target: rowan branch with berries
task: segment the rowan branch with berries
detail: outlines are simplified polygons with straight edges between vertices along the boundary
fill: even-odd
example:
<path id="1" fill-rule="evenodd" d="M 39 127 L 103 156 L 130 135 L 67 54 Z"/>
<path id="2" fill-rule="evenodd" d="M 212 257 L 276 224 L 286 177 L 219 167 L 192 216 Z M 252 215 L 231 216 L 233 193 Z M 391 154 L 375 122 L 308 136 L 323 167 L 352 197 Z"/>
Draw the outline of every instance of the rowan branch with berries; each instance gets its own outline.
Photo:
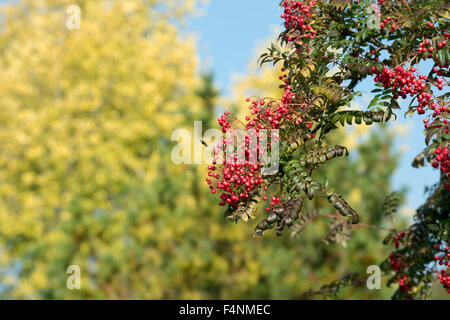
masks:
<path id="1" fill-rule="evenodd" d="M 450 56 L 449 4 L 446 0 L 372 1 L 330 0 L 301 1 L 285 0 L 280 3 L 284 29 L 277 40 L 259 59 L 261 65 L 265 63 L 281 64 L 280 87 L 285 91 L 280 98 L 247 98 L 251 115 L 242 122 L 226 111 L 218 120 L 225 135 L 217 146 L 207 181 L 212 193 L 219 193 L 220 205 L 227 207 L 226 217 L 233 221 L 257 218 L 257 206 L 264 202 L 267 214 L 256 226 L 256 234 L 263 235 L 266 230 L 273 229 L 279 234 L 293 225 L 296 233 L 303 228 L 302 222 L 311 221 L 303 203 L 316 197 L 324 197 L 340 216 L 331 219 L 345 220 L 338 232 L 359 223 L 359 215 L 339 193 L 339 188 L 314 180 L 314 170 L 338 157 L 348 156 L 350 150 L 340 145 L 327 145 L 327 136 L 340 126 L 380 123 L 396 120 L 403 98 L 411 101 L 403 115 L 423 117 L 425 136 L 425 149 L 414 159 L 413 166 L 418 167 L 428 162 L 442 173 L 425 205 L 418 209 L 414 224 L 405 231 L 391 231 L 384 243 L 394 245 L 395 250 L 384 264 L 386 273 L 394 272 L 390 282 L 396 282 L 400 285 L 393 298 L 414 298 L 426 295 L 431 285 L 433 273 L 427 264 L 435 258 L 432 248 L 443 246 L 448 239 L 449 204 L 450 138 L 448 122 L 450 92 L 441 92 L 448 87 Z M 365 110 L 352 110 L 352 101 L 361 94 L 358 86 L 365 78 L 374 78 L 373 98 Z M 279 171 L 271 175 L 263 175 L 265 164 L 256 157 L 272 149 L 275 144 L 279 144 Z M 238 127 L 247 131 L 241 143 L 245 156 L 239 162 L 236 148 L 225 148 L 235 143 L 235 131 Z M 446 269 L 440 275 L 440 280 L 448 290 L 449 276 Z M 263 141 L 261 134 L 267 130 L 277 130 L 276 134 Z M 444 258 L 438 258 L 441 265 L 448 267 L 448 252 Z M 432 65 L 431 69 L 422 71 L 425 60 Z M 256 141 L 256 153 L 252 152 L 250 141 Z M 233 153 L 224 155 L 217 151 L 225 149 Z M 261 144 L 267 140 L 267 149 Z"/>

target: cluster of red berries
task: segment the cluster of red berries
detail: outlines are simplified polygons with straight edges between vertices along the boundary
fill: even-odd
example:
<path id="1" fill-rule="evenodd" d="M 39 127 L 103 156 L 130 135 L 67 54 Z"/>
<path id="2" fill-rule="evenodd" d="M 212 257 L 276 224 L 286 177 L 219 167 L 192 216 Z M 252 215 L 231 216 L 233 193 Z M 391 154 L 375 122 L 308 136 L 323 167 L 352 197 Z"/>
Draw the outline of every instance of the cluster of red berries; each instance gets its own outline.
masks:
<path id="1" fill-rule="evenodd" d="M 415 76 L 416 69 L 413 67 L 406 71 L 402 66 L 398 66 L 391 70 L 384 65 L 383 71 L 379 72 L 375 67 L 372 67 L 372 71 L 376 74 L 375 81 L 383 84 L 384 88 L 391 88 L 394 92 L 394 98 L 402 97 L 404 100 L 408 95 L 413 96 L 417 95 L 418 104 L 417 109 L 418 114 L 424 114 L 425 112 L 424 108 L 429 105 L 434 112 L 433 117 L 435 117 L 443 112 L 448 112 L 448 111 L 445 105 L 440 106 L 433 102 L 431 104 L 432 94 L 424 91 L 428 83 L 431 83 L 426 75 Z M 436 80 L 439 91 L 443 88 L 443 80 L 440 77 Z M 428 120 L 424 122 L 426 128 L 427 126 Z M 436 67 L 434 70 L 438 70 Z"/>
<path id="2" fill-rule="evenodd" d="M 396 30 L 396 26 L 397 27 L 394 22 L 393 22 L 391 17 L 387 17 L 383 19 L 381 23 L 380 21 L 380 28 L 382 32 L 386 26 L 387 26 L 389 22 L 391 22 L 390 27 L 391 30 L 390 30 L 393 34 Z"/>
<path id="3" fill-rule="evenodd" d="M 429 77 L 420 75 L 417 79 L 413 72 L 417 71 L 414 67 L 406 71 L 402 66 L 398 66 L 391 70 L 386 66 L 384 66 L 383 71 L 379 72 L 375 67 L 372 67 L 372 71 L 376 74 L 374 81 L 382 83 L 385 88 L 391 88 L 394 92 L 394 98 L 398 98 L 400 95 L 404 100 L 408 95 L 413 96 L 417 94 L 422 94 L 422 96 L 418 98 L 420 102 L 420 107 L 426 106 L 432 96 L 424 91 L 426 86 L 425 82 Z"/>
<path id="4" fill-rule="evenodd" d="M 439 67 L 435 67 L 432 69 L 432 73 L 436 73 L 438 77 L 443 76 L 444 72 L 445 74 L 445 69 L 442 68 L 445 66 L 442 66 L 439 64 L 438 63 Z M 442 83 L 442 81 L 439 81 L 439 83 Z"/>
<path id="5" fill-rule="evenodd" d="M 407 266 L 402 261 L 401 256 L 397 254 L 391 253 L 389 256 L 390 261 L 390 265 L 396 274 L 396 280 L 399 284 L 400 291 L 401 290 L 406 292 L 410 290 L 409 283 L 409 279 L 407 275 L 403 273 Z"/>
<path id="6" fill-rule="evenodd" d="M 448 68 L 448 63 L 444 66 L 443 66 L 438 63 L 439 69 L 438 67 L 434 67 L 432 70 L 432 73 L 436 73 L 437 75 L 437 76 L 441 77 L 444 73 L 444 67 L 447 68 Z M 437 84 L 436 85 L 440 91 L 441 90 L 442 90 L 444 86 L 444 80 L 441 78 L 437 78 L 436 81 Z"/>
<path id="7" fill-rule="evenodd" d="M 305 37 L 311 39 L 313 39 L 317 33 L 317 31 L 313 30 L 312 25 L 308 23 L 308 19 L 311 15 L 312 8 L 316 5 L 316 1 L 293 1 L 285 0 L 283 4 L 284 8 L 284 12 L 281 16 L 282 19 L 284 19 L 284 25 L 286 29 L 286 40 L 290 42 L 295 41 L 301 38 Z M 304 44 L 306 50 L 309 50 L 308 46 Z"/>
<path id="8" fill-rule="evenodd" d="M 240 202 L 247 200 L 255 189 L 259 189 L 264 183 L 261 172 L 263 166 L 258 156 L 267 155 L 267 146 L 260 144 L 260 140 L 267 141 L 270 148 L 273 142 L 279 142 L 279 136 L 271 131 L 270 140 L 268 136 L 262 140 L 260 134 L 261 130 L 274 129 L 280 128 L 283 119 L 291 119 L 291 113 L 290 104 L 295 97 L 286 75 L 282 74 L 280 78 L 283 82 L 284 93 L 280 102 L 272 101 L 268 102 L 264 99 L 250 101 L 249 97 L 245 100 L 250 103 L 249 108 L 252 116 L 245 116 L 245 133 L 242 138 L 236 126 L 236 121 L 232 120 L 228 111 L 218 118 L 218 122 L 226 136 L 222 136 L 215 149 L 213 163 L 208 167 L 209 171 L 206 181 L 214 195 L 219 189 L 223 191 L 220 195 L 221 200 L 219 205 L 223 206 L 227 204 L 236 209 Z M 238 155 L 234 147 L 235 140 L 241 141 L 238 151 L 243 151 L 243 155 Z M 282 199 L 271 196 L 271 206 L 278 205 Z M 216 166 L 221 155 L 224 159 L 222 166 Z M 225 154 L 220 154 L 220 150 L 224 150 Z M 263 200 L 267 200 L 267 196 L 263 196 Z M 284 67 L 280 71 L 285 72 Z M 265 192 L 267 187 L 263 186 Z M 251 149 L 256 147 L 256 151 Z M 264 134 L 269 133 L 265 130 Z"/>
<path id="9" fill-rule="evenodd" d="M 216 147 L 214 155 L 213 164 L 208 167 L 209 171 L 206 181 L 210 186 L 211 191 L 214 195 L 218 189 L 224 190 L 220 195 L 221 200 L 219 205 L 223 206 L 229 204 L 235 209 L 240 202 L 248 199 L 253 191 L 261 186 L 264 182 L 261 172 L 262 164 L 257 155 L 263 154 L 264 146 L 259 146 L 260 136 L 260 129 L 266 129 L 265 125 L 255 117 L 247 122 L 247 129 L 253 128 L 254 130 L 246 130 L 240 147 L 244 152 L 242 158 L 238 157 L 237 153 L 234 147 L 235 139 L 238 135 L 225 116 L 220 116 L 219 121 L 223 132 L 227 133 L 227 137 L 222 137 Z M 220 154 L 220 150 L 225 150 L 223 165 L 217 166 Z M 250 144 L 251 140 L 256 142 L 256 150 L 251 150 L 255 145 Z M 257 109 L 256 104 L 252 103 L 253 109 Z M 272 135 L 272 139 L 276 140 L 278 137 Z M 211 179 L 216 179 L 214 184 Z M 231 145 L 231 150 L 227 147 Z M 267 186 L 263 188 L 267 191 Z M 272 142 L 268 143 L 271 147 Z"/>
<path id="10" fill-rule="evenodd" d="M 440 250 L 442 254 L 441 256 L 437 255 L 435 256 L 435 260 L 440 266 L 444 266 L 448 268 L 444 269 L 443 268 L 440 272 L 436 270 L 434 271 L 438 273 L 438 278 L 440 282 L 449 294 L 450 292 L 450 273 L 449 269 L 450 265 L 449 259 L 450 261 L 450 250 L 449 246 L 442 246 L 442 247 L 438 244 L 437 243 L 436 248 L 436 249 Z"/>
<path id="11" fill-rule="evenodd" d="M 399 284 L 400 290 L 409 291 L 409 278 L 405 275 L 402 277 L 397 279 L 397 281 Z"/>
<path id="12" fill-rule="evenodd" d="M 440 168 L 441 172 L 446 173 L 447 173 L 447 180 L 445 184 L 444 185 L 447 190 L 450 190 L 450 184 L 448 180 L 450 173 L 450 157 L 448 143 L 446 146 L 442 146 L 442 145 L 436 148 L 434 154 L 435 156 L 432 163 L 432 166 L 437 169 Z M 448 125 L 448 122 L 445 118 L 444 122 Z M 446 133 L 448 133 L 448 126 L 446 128 Z"/>
<path id="13" fill-rule="evenodd" d="M 390 266 L 396 274 L 395 278 L 399 285 L 399 289 L 408 297 L 411 297 L 408 291 L 410 290 L 410 280 L 406 274 L 406 270 L 407 266 L 405 262 L 403 261 L 402 256 L 398 253 L 391 253 L 389 256 L 390 263 L 389 264 Z M 405 232 L 400 232 L 395 236 L 394 241 L 394 245 L 397 250 L 399 248 L 399 244 L 405 236 Z"/>
<path id="14" fill-rule="evenodd" d="M 293 100 L 292 99 L 294 96 L 290 90 L 291 90 L 290 84 L 290 80 L 287 78 L 287 74 L 282 74 L 284 75 L 280 75 L 280 80 L 282 77 L 282 81 L 285 82 L 278 87 L 283 88 L 285 89 L 285 93 L 283 94 L 282 101 L 284 103 L 289 103 Z M 286 70 L 283 66 L 281 69 L 281 72 L 285 72 Z M 286 87 L 290 86 L 289 87 L 289 88 Z"/>
<path id="15" fill-rule="evenodd" d="M 255 156 L 251 151 L 248 146 L 250 140 L 258 136 L 257 132 L 251 132 L 246 134 L 243 141 L 244 159 L 239 158 L 234 152 L 234 142 L 236 135 L 229 125 L 229 122 L 221 117 L 220 123 L 223 124 L 222 130 L 228 133 L 227 137 L 222 137 L 215 150 L 213 164 L 208 167 L 209 171 L 206 180 L 211 189 L 211 193 L 215 194 L 219 188 L 223 190 L 220 196 L 221 200 L 220 205 L 224 205 L 229 204 L 234 205 L 238 203 L 242 200 L 248 199 L 251 192 L 254 188 L 263 183 L 262 175 L 260 173 L 261 163 L 254 158 Z M 227 145 L 233 145 L 232 154 L 226 156 L 223 166 L 216 166 L 219 157 L 219 152 L 222 148 L 226 148 Z M 211 178 L 216 179 L 215 183 L 211 182 Z"/>
<path id="16" fill-rule="evenodd" d="M 403 263 L 400 255 L 394 253 L 390 253 L 389 257 L 390 261 L 390 266 L 394 271 L 396 273 L 401 273 L 399 272 L 406 268 L 406 264 Z M 396 248 L 398 248 L 398 244 L 397 243 Z"/>
<path id="17" fill-rule="evenodd" d="M 423 53 L 428 52 L 428 58 L 431 58 L 432 56 L 432 52 L 436 50 L 440 50 L 446 46 L 447 42 L 448 41 L 444 40 L 438 43 L 436 48 L 432 45 L 431 41 L 427 39 L 427 40 L 424 41 L 419 43 L 419 45 L 418 52 Z"/>
<path id="18" fill-rule="evenodd" d="M 432 115 L 433 119 L 434 118 L 443 113 L 449 111 L 447 107 L 444 105 L 440 106 L 433 102 L 430 104 L 431 110 L 435 111 Z M 436 73 L 439 77 L 443 76 L 444 72 L 445 72 L 443 68 L 439 64 L 439 67 L 435 67 L 432 69 L 432 73 Z M 444 80 L 441 78 L 437 78 L 435 83 L 434 83 L 437 87 L 438 89 L 442 90 L 444 85 Z M 449 133 L 448 120 L 443 118 L 442 122 L 445 127 L 444 131 L 446 134 Z M 426 129 L 430 128 L 430 123 L 429 125 L 430 120 L 426 117 L 423 121 Z M 418 108 L 418 112 L 421 114 L 425 113 L 422 108 L 420 111 Z M 435 164 L 435 168 L 437 168 Z M 427 96 L 429 95 L 428 93 Z"/>
<path id="19" fill-rule="evenodd" d="M 222 129 L 223 133 L 226 133 L 229 128 L 230 128 L 230 124 L 226 117 L 227 115 L 228 117 L 229 113 L 228 111 L 225 111 L 223 116 L 222 114 L 222 116 L 218 118 L 218 122 Z"/>
<path id="20" fill-rule="evenodd" d="M 223 132 L 228 135 L 222 136 L 214 151 L 213 164 L 208 167 L 209 171 L 206 180 L 211 189 L 211 193 L 215 194 L 219 188 L 223 190 L 220 196 L 221 200 L 220 205 L 223 206 L 229 204 L 235 207 L 240 201 L 248 199 L 253 189 L 264 183 L 260 171 L 262 166 L 255 153 L 249 141 L 259 141 L 259 128 L 266 128 L 258 123 L 258 127 L 254 120 L 248 121 L 254 123 L 255 130 L 250 131 L 246 131 L 244 137 L 239 136 L 240 132 L 234 130 L 228 118 L 230 112 L 226 111 L 218 120 Z M 237 138 L 241 143 L 239 150 L 244 152 L 241 156 L 237 154 L 234 143 Z M 222 166 L 216 166 L 220 156 L 225 158 Z M 222 155 L 219 153 L 222 149 L 226 152 Z M 257 144 L 257 151 L 262 152 Z M 216 179 L 215 183 L 210 179 Z M 227 147 L 231 145 L 231 149 Z"/>
<path id="21" fill-rule="evenodd" d="M 400 241 L 404 238 L 405 234 L 404 232 L 401 232 L 397 235 L 396 235 L 394 243 L 395 248 L 398 249 Z"/>
<path id="22" fill-rule="evenodd" d="M 448 121 L 447 119 L 443 119 L 442 121 L 445 126 L 445 130 L 443 131 L 447 134 L 448 132 L 449 134 Z M 426 129 L 430 128 L 429 120 L 430 119 L 426 118 L 423 120 Z M 442 107 L 438 109 L 440 114 L 441 110 L 444 111 L 448 109 L 446 107 Z M 433 117 L 437 117 L 435 116 L 439 113 L 437 112 L 436 111 L 433 115 Z M 431 106 L 435 105 L 434 102 Z M 443 126 L 438 126 L 441 127 Z M 445 110 L 442 110 L 443 109 Z"/>
<path id="23" fill-rule="evenodd" d="M 435 168 L 440 168 L 442 172 L 450 172 L 450 161 L 449 148 L 446 146 L 440 146 L 435 149 L 435 157 L 431 165 Z"/>
<path id="24" fill-rule="evenodd" d="M 271 200 L 270 205 L 272 207 L 276 206 L 274 205 L 279 205 L 281 203 L 281 199 L 278 197 L 272 196 L 270 200 Z M 268 200 L 268 197 L 267 196 L 263 196 L 263 200 L 266 201 Z M 266 211 L 270 211 L 270 207 L 266 207 L 265 209 Z"/>

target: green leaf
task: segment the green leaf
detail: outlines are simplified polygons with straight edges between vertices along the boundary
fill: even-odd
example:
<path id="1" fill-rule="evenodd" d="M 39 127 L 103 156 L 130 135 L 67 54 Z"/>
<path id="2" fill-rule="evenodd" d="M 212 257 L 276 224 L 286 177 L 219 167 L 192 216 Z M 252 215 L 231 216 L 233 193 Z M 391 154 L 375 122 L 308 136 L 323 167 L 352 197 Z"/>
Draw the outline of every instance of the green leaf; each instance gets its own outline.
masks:
<path id="1" fill-rule="evenodd" d="M 438 54 L 438 60 L 441 65 L 445 65 L 446 59 L 445 52 L 442 50 L 440 50 Z"/>

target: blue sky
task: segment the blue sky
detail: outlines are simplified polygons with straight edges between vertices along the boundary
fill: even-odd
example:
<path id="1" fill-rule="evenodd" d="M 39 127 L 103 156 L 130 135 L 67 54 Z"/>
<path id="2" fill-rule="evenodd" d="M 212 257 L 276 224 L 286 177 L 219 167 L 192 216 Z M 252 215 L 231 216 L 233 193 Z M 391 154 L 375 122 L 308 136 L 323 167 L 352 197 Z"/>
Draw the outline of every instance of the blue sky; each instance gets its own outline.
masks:
<path id="1" fill-rule="evenodd" d="M 209 5 L 204 8 L 204 14 L 190 21 L 189 30 L 198 35 L 198 48 L 204 67 L 212 70 L 215 74 L 217 83 L 224 95 L 229 93 L 232 74 L 244 74 L 250 62 L 255 63 L 254 59 L 256 47 L 273 35 L 274 27 L 281 25 L 280 12 L 278 4 L 279 0 L 210 0 Z M 399 168 L 393 177 L 393 188 L 398 190 L 403 186 L 408 185 L 408 195 L 406 207 L 415 208 L 422 204 L 426 198 L 423 193 L 425 185 L 430 185 L 438 180 L 438 171 L 434 170 L 429 166 L 425 168 L 415 169 L 410 165 L 414 157 L 424 149 L 423 125 L 417 115 L 410 119 L 404 119 L 403 114 L 407 106 L 404 102 L 405 108 L 398 112 L 397 124 L 401 123 L 406 129 L 403 135 L 400 135 L 395 144 L 396 149 L 408 147 L 400 159 Z M 364 109 L 366 99 L 358 99 Z M 366 91 L 370 92 L 371 89 L 368 85 Z"/>

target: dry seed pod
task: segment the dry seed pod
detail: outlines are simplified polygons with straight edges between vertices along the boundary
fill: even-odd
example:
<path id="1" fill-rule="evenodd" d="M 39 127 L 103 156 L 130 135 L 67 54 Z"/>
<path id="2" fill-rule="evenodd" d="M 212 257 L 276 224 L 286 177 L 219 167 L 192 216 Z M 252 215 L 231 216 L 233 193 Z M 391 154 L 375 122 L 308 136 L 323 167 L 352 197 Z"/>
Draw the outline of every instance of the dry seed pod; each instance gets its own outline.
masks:
<path id="1" fill-rule="evenodd" d="M 297 220 L 299 216 L 299 212 L 298 211 L 294 211 L 293 215 L 292 213 L 291 216 L 291 217 L 293 221 Z"/>
<path id="2" fill-rule="evenodd" d="M 293 222 L 291 218 L 289 217 L 285 220 L 285 224 L 289 227 L 292 226 Z"/>
<path id="3" fill-rule="evenodd" d="M 257 229 L 264 231 L 265 230 L 268 228 L 268 224 L 267 220 L 263 220 L 257 225 Z"/>
<path id="4" fill-rule="evenodd" d="M 287 153 L 291 153 L 297 149 L 299 147 L 305 143 L 305 139 L 302 137 L 297 137 L 293 142 L 289 144 L 287 149 Z"/>
<path id="5" fill-rule="evenodd" d="M 334 149 L 329 149 L 331 150 L 328 150 L 326 154 L 327 160 L 329 160 L 333 158 L 334 156 L 335 158 L 335 153 Z"/>
<path id="6" fill-rule="evenodd" d="M 356 211 L 350 207 L 350 205 L 339 195 L 335 193 L 332 194 L 328 196 L 328 200 L 338 211 L 341 215 L 347 217 L 351 217 L 353 225 L 359 222 L 359 217 Z"/>
<path id="7" fill-rule="evenodd" d="M 349 154 L 348 149 L 346 147 L 338 145 L 336 145 L 335 148 L 336 156 L 340 157 L 341 156 L 344 154 L 345 151 L 345 156 L 348 156 Z"/>
<path id="8" fill-rule="evenodd" d="M 249 217 L 250 218 L 254 218 L 255 216 L 258 205 L 261 199 L 261 189 L 258 189 L 256 193 L 248 200 L 247 201 L 240 204 L 239 205 L 235 213 L 228 217 L 231 218 L 235 218 L 239 217 L 245 221 L 247 221 Z"/>
<path id="9" fill-rule="evenodd" d="M 239 216 L 244 217 L 242 216 L 247 216 L 251 217 L 253 215 L 257 208 L 257 202 L 253 200 L 250 200 L 248 203 L 239 205 L 238 209 L 236 213 Z"/>
<path id="10" fill-rule="evenodd" d="M 285 225 L 289 227 L 299 218 L 299 213 L 303 205 L 304 197 L 299 197 L 301 198 L 292 199 L 285 201 L 280 207 L 274 208 L 274 212 L 267 217 L 263 220 L 255 227 L 255 231 L 258 235 L 262 235 L 264 231 L 270 228 L 274 227 L 277 235 L 281 235 L 281 231 L 282 231 Z"/>
<path id="11" fill-rule="evenodd" d="M 288 145 L 286 151 L 288 154 L 292 153 L 300 147 L 312 139 L 313 139 L 314 136 L 311 134 L 304 134 L 299 137 L 296 137 L 296 139 Z"/>
<path id="12" fill-rule="evenodd" d="M 328 147 L 321 150 L 314 150 L 313 152 L 309 153 L 307 157 L 306 156 L 305 164 L 314 165 L 320 164 L 337 157 L 344 156 L 342 155 L 348 156 L 349 153 L 347 148 L 343 146 L 337 145 L 333 147 Z"/>
<path id="13" fill-rule="evenodd" d="M 371 125 L 373 122 L 372 118 L 368 116 L 364 115 L 364 121 L 366 125 Z"/>
<path id="14" fill-rule="evenodd" d="M 266 218 L 266 219 L 268 223 L 274 223 L 276 222 L 278 217 L 277 216 L 275 213 L 273 213 Z"/>

